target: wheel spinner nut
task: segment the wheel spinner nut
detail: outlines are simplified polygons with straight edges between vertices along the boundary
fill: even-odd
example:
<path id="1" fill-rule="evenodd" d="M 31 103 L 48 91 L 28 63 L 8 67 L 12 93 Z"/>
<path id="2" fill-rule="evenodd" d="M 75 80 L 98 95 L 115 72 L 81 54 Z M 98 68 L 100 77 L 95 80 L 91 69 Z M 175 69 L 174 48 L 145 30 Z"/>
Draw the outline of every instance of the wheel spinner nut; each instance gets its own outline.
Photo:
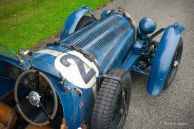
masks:
<path id="1" fill-rule="evenodd" d="M 31 91 L 27 97 L 25 98 L 28 98 L 30 103 L 34 106 L 39 107 L 40 100 L 41 96 L 36 92 L 35 91 Z"/>

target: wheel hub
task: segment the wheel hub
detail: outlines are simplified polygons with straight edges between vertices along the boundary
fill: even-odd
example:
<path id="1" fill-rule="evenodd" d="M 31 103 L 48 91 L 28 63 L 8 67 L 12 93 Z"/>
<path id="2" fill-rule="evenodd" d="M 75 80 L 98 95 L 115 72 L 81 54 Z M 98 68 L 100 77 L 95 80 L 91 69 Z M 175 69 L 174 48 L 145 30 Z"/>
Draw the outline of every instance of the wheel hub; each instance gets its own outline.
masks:
<path id="1" fill-rule="evenodd" d="M 179 64 L 180 63 L 176 60 L 173 65 L 175 67 L 177 67 Z"/>
<path id="2" fill-rule="evenodd" d="M 35 91 L 31 91 L 27 97 L 25 98 L 28 98 L 29 102 L 34 106 L 39 107 L 40 101 L 41 96 Z"/>

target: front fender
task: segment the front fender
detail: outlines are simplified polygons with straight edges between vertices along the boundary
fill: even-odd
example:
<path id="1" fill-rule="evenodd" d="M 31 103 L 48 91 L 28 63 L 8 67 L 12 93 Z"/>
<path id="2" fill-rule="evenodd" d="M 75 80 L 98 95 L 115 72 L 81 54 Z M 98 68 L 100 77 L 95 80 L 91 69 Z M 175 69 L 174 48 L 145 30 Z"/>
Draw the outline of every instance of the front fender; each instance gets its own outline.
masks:
<path id="1" fill-rule="evenodd" d="M 172 60 L 179 42 L 181 35 L 182 31 L 183 33 L 184 27 L 178 24 L 175 24 L 173 25 L 168 26 L 163 35 L 157 48 L 155 56 L 153 60 L 152 66 L 149 77 L 147 87 L 147 92 L 151 95 L 158 95 L 163 91 L 166 81 Z"/>
<path id="2" fill-rule="evenodd" d="M 81 7 L 83 8 L 80 8 L 72 13 L 67 19 L 64 24 L 64 26 L 62 30 L 60 40 L 64 39 L 66 37 L 71 34 L 75 31 L 76 27 L 83 16 L 91 12 L 91 9 L 90 9 L 85 6 Z"/>

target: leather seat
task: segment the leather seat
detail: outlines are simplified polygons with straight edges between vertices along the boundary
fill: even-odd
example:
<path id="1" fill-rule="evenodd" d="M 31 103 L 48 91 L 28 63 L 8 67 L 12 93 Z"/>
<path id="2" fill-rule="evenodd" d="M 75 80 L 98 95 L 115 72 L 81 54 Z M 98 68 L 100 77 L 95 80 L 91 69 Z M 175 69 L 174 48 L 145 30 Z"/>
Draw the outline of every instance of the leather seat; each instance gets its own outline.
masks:
<path id="1" fill-rule="evenodd" d="M 24 129 L 52 129 L 50 126 L 46 125 L 42 126 L 38 126 L 31 124 L 30 124 Z"/>
<path id="2" fill-rule="evenodd" d="M 0 122 L 0 129 L 6 129 L 6 127 L 2 124 Z"/>
<path id="3" fill-rule="evenodd" d="M 6 104 L 2 102 L 0 102 L 0 129 L 14 129 L 16 125 L 17 116 L 15 112 L 11 107 Z"/>

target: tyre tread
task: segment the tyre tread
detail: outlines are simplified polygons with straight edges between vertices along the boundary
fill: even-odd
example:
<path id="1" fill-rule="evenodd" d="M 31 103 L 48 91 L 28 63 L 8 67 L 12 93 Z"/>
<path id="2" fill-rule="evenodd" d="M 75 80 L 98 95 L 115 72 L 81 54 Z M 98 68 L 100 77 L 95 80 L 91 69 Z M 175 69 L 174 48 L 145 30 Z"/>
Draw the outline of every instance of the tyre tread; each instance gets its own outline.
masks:
<path id="1" fill-rule="evenodd" d="M 91 123 L 91 129 L 109 129 L 110 123 L 111 121 L 110 116 L 112 112 L 111 112 L 112 110 L 111 109 L 113 104 L 110 102 L 113 102 L 116 98 L 116 96 L 114 96 L 116 89 L 120 83 L 118 80 L 113 79 L 109 78 L 105 78 L 102 83 L 101 87 L 99 91 L 95 101 L 95 105 L 93 111 L 93 115 Z M 116 76 L 123 76 L 125 72 L 122 70 L 114 69 L 107 75 Z"/>

